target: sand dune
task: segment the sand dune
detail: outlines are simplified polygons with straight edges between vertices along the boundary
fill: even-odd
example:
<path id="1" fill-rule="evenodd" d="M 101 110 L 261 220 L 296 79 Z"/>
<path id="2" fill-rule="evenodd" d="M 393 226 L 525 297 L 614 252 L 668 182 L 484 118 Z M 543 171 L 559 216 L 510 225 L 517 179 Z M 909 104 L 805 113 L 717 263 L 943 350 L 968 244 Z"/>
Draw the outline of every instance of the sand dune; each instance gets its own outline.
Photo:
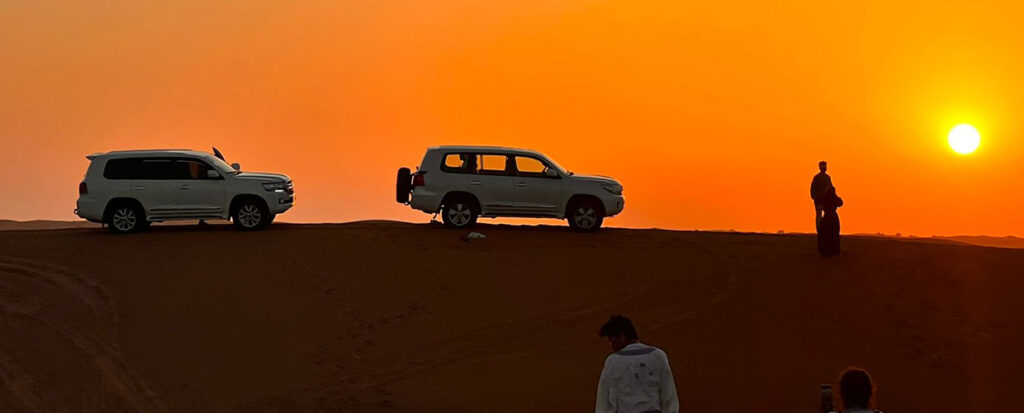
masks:
<path id="1" fill-rule="evenodd" d="M 1024 368 L 1024 313 L 1019 298 L 1024 290 L 1024 251 L 878 238 L 846 238 L 843 256 L 825 261 L 815 256 L 813 236 L 607 229 L 595 234 L 577 234 L 558 227 L 479 226 L 486 239 L 463 241 L 463 233 L 429 225 L 377 222 L 336 225 L 275 225 L 263 232 L 241 233 L 229 227 L 165 226 L 139 235 L 115 236 L 98 229 L 0 232 L 0 378 L 0 411 L 188 411 L 547 412 L 592 410 L 596 380 L 609 347 L 595 333 L 612 312 L 633 316 L 644 342 L 662 347 L 670 356 L 685 412 L 814 411 L 819 383 L 831 381 L 839 369 L 851 364 L 867 367 L 880 383 L 879 406 L 887 411 L 980 412 L 1011 410 L 1018 404 L 1011 391 L 1024 384 L 1018 373 Z"/>
<path id="2" fill-rule="evenodd" d="M 991 247 L 1008 248 L 1024 248 L 1024 238 L 1020 238 L 1012 236 L 997 237 L 987 236 L 952 236 L 950 237 L 934 237 L 937 239 L 941 239 L 974 245 Z"/>
<path id="3" fill-rule="evenodd" d="M 1024 249 L 1024 238 L 1009 236 L 1000 237 L 986 236 L 942 236 L 924 237 L 875 234 L 847 234 L 859 237 L 880 237 L 919 242 L 923 241 L 928 242 L 932 241 L 957 243 L 989 247 Z M 99 224 L 82 221 L 67 221 L 45 220 L 22 221 L 4 220 L 0 219 L 0 231 L 37 230 L 87 228 L 100 228 Z M 196 225 L 196 221 L 169 221 L 156 224 L 158 226 L 191 226 Z M 206 223 L 210 225 L 229 225 L 230 221 L 213 220 Z M 393 221 L 377 220 L 359 221 L 363 224 L 386 223 L 393 223 Z M 736 233 L 734 230 L 712 231 L 713 232 L 725 232 Z M 806 235 L 802 233 L 787 233 L 791 235 L 799 234 Z"/>
<path id="4" fill-rule="evenodd" d="M 100 228 L 99 224 L 92 223 L 85 221 L 63 221 L 47 220 L 17 221 L 0 219 L 0 231 L 23 230 L 37 230 L 60 229 L 85 228 Z"/>

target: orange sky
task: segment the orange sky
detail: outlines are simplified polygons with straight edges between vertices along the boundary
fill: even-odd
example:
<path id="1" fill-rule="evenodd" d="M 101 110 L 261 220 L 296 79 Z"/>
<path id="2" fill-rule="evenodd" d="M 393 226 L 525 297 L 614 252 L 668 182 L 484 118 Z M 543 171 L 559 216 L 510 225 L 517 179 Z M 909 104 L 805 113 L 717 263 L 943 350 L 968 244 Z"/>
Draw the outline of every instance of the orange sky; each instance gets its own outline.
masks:
<path id="1" fill-rule="evenodd" d="M 812 231 L 813 209 L 807 190 L 818 160 L 828 159 L 835 185 L 848 204 L 840 210 L 844 232 L 1024 235 L 1021 109 L 1024 101 L 1024 7 L 1015 2 L 864 1 L 856 6 L 824 1 L 776 2 L 719 1 L 685 6 L 676 1 L 478 0 L 380 1 L 63 1 L 0 1 L 0 193 L 0 219 L 70 219 L 88 153 L 118 149 L 165 147 L 218 148 L 245 169 L 282 172 L 294 177 L 299 204 L 282 219 L 301 222 L 396 219 L 424 222 L 430 217 L 393 202 L 394 170 L 418 164 L 426 146 L 441 144 L 494 144 L 539 149 L 573 171 L 614 176 L 624 183 L 628 208 L 610 226 L 714 229 Z M 961 122 L 973 123 L 982 134 L 982 145 L 973 156 L 955 155 L 944 142 L 947 130 Z"/>

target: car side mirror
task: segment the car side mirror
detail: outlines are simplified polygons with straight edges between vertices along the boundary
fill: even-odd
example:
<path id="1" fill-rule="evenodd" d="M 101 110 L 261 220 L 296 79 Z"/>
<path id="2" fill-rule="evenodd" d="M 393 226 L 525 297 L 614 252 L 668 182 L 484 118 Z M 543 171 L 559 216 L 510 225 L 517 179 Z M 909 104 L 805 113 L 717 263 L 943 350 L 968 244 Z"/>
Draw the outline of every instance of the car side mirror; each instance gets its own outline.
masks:
<path id="1" fill-rule="evenodd" d="M 234 170 L 239 171 L 240 171 L 241 168 L 239 163 L 232 163 L 231 166 Z"/>
<path id="2" fill-rule="evenodd" d="M 557 171 L 554 170 L 550 168 L 546 168 L 544 171 L 544 175 L 547 177 L 553 178 L 557 178 L 559 176 Z"/>
<path id="3" fill-rule="evenodd" d="M 211 179 L 216 179 L 221 177 L 220 173 L 217 171 L 211 169 L 206 171 L 206 178 Z"/>

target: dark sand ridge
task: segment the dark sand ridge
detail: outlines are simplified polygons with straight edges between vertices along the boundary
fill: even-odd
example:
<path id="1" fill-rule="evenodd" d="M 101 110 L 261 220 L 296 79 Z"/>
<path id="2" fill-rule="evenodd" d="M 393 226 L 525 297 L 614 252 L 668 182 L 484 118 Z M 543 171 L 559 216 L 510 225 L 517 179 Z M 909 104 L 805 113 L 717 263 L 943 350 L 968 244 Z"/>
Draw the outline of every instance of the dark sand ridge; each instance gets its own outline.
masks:
<path id="1" fill-rule="evenodd" d="M 83 220 L 79 221 L 64 221 L 44 220 L 22 221 L 17 221 L 0 219 L 0 231 L 23 230 L 38 230 L 61 229 L 86 228 L 99 228 L 100 224 L 91 223 Z"/>
<path id="2" fill-rule="evenodd" d="M 612 312 L 633 316 L 644 342 L 662 347 L 669 354 L 685 412 L 812 411 L 817 403 L 817 384 L 832 380 L 840 368 L 853 364 L 868 368 L 880 383 L 880 407 L 890 412 L 985 412 L 1015 409 L 1014 390 L 1023 385 L 1024 348 L 1024 251 L 878 238 L 846 237 L 843 256 L 825 261 L 815 256 L 813 236 L 610 229 L 581 235 L 556 227 L 478 226 L 487 239 L 463 242 L 464 233 L 426 225 L 375 222 L 338 225 L 275 225 L 263 232 L 241 233 L 230 227 L 166 226 L 142 234 L 115 236 L 98 229 L 0 232 L 0 377 L 0 411 L 248 411 L 543 412 L 592 410 L 597 377 L 609 347 L 595 332 Z"/>
<path id="3" fill-rule="evenodd" d="M 979 235 L 975 236 L 937 236 L 927 237 L 909 236 L 905 238 L 900 235 L 870 234 L 848 234 L 843 236 L 882 237 L 900 239 L 934 241 L 943 241 L 990 247 L 1009 248 L 1019 248 L 1024 249 L 1024 238 L 1009 236 L 1000 237 Z M 17 221 L 0 219 L 0 231 L 41 230 L 87 228 L 101 228 L 100 224 L 83 221 L 63 221 L 45 220 Z M 154 224 L 158 226 L 185 226 L 196 225 L 196 221 L 192 220 L 184 221 L 171 221 Z M 216 220 L 206 222 L 211 225 L 228 225 L 230 221 Z M 391 221 L 362 221 L 363 223 L 376 222 L 393 222 Z M 736 232 L 734 231 L 712 231 L 707 232 Z M 277 221 L 280 223 L 288 221 Z M 802 234 L 800 233 L 788 233 L 792 234 Z"/>

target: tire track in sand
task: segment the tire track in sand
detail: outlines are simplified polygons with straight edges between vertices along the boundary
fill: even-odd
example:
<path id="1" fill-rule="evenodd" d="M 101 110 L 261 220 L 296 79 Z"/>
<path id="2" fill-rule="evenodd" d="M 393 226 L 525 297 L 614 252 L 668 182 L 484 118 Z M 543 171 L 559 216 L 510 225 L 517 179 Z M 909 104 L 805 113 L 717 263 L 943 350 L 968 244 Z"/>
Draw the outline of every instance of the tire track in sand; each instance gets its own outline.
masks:
<path id="1" fill-rule="evenodd" d="M 294 387 L 260 399 L 250 401 L 239 406 L 239 411 L 250 412 L 275 411 L 280 409 L 275 403 L 286 401 L 284 405 L 291 409 L 329 410 L 333 407 L 354 403 L 357 398 L 369 394 L 374 390 L 409 377 L 454 364 L 491 359 L 499 356 L 528 355 L 537 352 L 533 349 L 510 352 L 495 350 L 490 346 L 477 344 L 484 342 L 505 342 L 514 338 L 518 327 L 542 324 L 570 324 L 586 319 L 594 312 L 609 312 L 618 305 L 618 301 L 587 308 L 586 302 L 574 302 L 557 305 L 505 320 L 499 320 L 481 325 L 464 332 L 445 337 L 421 347 L 419 351 L 431 354 L 430 359 L 409 358 L 396 354 L 403 361 L 379 364 L 373 363 L 333 376 L 330 381 Z M 644 285 L 620 297 L 620 301 L 628 301 L 657 290 L 655 285 Z M 426 348 L 447 349 L 434 351 Z"/>
<path id="2" fill-rule="evenodd" d="M 74 296 L 89 307 L 94 315 L 100 319 L 110 321 L 116 325 L 119 320 L 111 293 L 101 286 L 99 282 L 93 277 L 73 271 L 69 269 L 51 264 L 8 257 L 0 257 L 0 272 L 6 275 L 19 276 L 34 280 L 46 282 Z"/>
<path id="3" fill-rule="evenodd" d="M 133 410 L 143 412 L 160 412 L 168 410 L 146 383 L 126 362 L 116 347 L 106 337 L 113 338 L 118 320 L 115 304 L 110 293 L 94 278 L 65 268 L 45 263 L 4 257 L 0 259 L 0 277 L 22 277 L 43 282 L 73 296 L 89 308 L 95 321 L 94 326 L 78 325 L 47 309 L 45 301 L 36 295 L 4 286 L 5 293 L 0 298 L 0 308 L 5 316 L 13 316 L 31 320 L 57 333 L 87 358 L 99 373 L 105 389 L 122 401 Z M 28 411 L 67 411 L 70 406 L 53 406 L 38 396 L 34 388 L 40 386 L 8 355 L 0 353 L 0 373 L 4 378 L 5 385 Z"/>
<path id="4" fill-rule="evenodd" d="M 48 403 L 36 393 L 34 380 L 10 357 L 0 349 L 0 379 L 2 379 L 6 387 L 18 400 L 23 408 L 31 412 L 56 412 L 61 411 Z"/>

